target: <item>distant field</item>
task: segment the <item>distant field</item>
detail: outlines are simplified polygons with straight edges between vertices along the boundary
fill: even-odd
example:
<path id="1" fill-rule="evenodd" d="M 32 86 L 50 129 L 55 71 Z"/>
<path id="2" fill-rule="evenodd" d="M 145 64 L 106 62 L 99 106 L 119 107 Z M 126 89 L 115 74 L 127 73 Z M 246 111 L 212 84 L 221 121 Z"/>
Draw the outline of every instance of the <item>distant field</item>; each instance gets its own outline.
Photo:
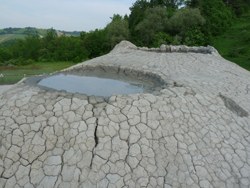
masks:
<path id="1" fill-rule="evenodd" d="M 217 37 L 213 42 L 213 46 L 218 50 L 223 57 L 231 61 L 236 63 L 242 67 L 250 71 L 250 18 L 250 13 L 246 14 L 242 17 L 237 19 L 233 24 L 231 28 L 222 35 Z"/>
<path id="2" fill-rule="evenodd" d="M 23 34 L 3 34 L 5 35 L 0 35 L 0 43 L 3 43 L 11 40 L 18 39 L 23 39 L 27 36 Z"/>
<path id="3" fill-rule="evenodd" d="M 8 67 L 1 67 L 0 65 L 0 85 L 14 84 L 15 83 L 21 80 L 22 78 L 31 76 L 35 75 L 51 73 L 74 65 L 74 63 L 70 62 L 36 62 L 36 63 L 29 65 L 22 66 Z"/>
<path id="4" fill-rule="evenodd" d="M 0 44 L 17 39 L 23 39 L 29 35 L 30 34 L 37 34 L 41 37 L 45 37 L 47 33 L 48 29 L 43 29 L 37 28 L 27 27 L 25 28 L 10 28 L 0 29 Z M 74 32 L 66 31 L 61 31 L 57 30 L 58 37 L 64 34 L 66 36 L 80 36 L 80 32 L 78 31 L 72 31 Z"/>

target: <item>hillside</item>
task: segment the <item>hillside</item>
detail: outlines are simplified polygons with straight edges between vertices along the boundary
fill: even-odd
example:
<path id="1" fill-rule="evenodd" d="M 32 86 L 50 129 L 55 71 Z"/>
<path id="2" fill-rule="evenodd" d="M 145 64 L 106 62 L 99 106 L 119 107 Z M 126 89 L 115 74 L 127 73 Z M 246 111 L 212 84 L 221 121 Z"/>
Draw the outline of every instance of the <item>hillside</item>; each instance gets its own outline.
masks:
<path id="1" fill-rule="evenodd" d="M 125 39 L 135 43 L 143 36 L 150 36 L 151 34 L 147 33 L 147 28 L 155 28 L 154 23 L 159 23 L 155 21 L 141 30 L 142 34 L 135 33 L 135 37 L 132 36 L 133 30 L 129 29 L 127 20 L 120 16 L 114 17 L 112 21 L 106 28 L 85 33 L 83 37 L 74 38 L 66 37 L 66 39 L 59 37 L 49 44 L 42 42 L 43 38 L 47 33 L 48 29 L 41 29 L 29 27 L 23 28 L 10 28 L 0 29 L 0 46 L 4 46 L 7 47 L 14 43 L 16 39 L 23 39 L 29 35 L 39 35 L 40 37 L 36 44 L 42 44 L 46 46 L 38 45 L 31 54 L 30 43 L 26 45 L 22 44 L 23 48 L 18 47 L 14 49 L 19 53 L 16 53 L 7 48 L 5 49 L 5 53 L 0 60 L 3 64 L 9 60 L 14 59 L 31 59 L 37 61 L 38 59 L 50 61 L 81 61 L 84 59 L 89 59 L 106 53 L 118 42 Z M 248 12 L 238 18 L 235 18 L 231 27 L 226 29 L 226 32 L 218 36 L 217 35 L 211 36 L 212 42 L 210 40 L 206 43 L 199 43 L 201 38 L 205 40 L 204 33 L 199 33 L 200 31 L 193 33 L 189 36 L 192 40 L 185 41 L 185 35 L 179 34 L 163 33 L 160 31 L 152 31 L 158 38 L 152 38 L 152 44 L 157 43 L 157 45 L 164 43 L 172 44 L 176 42 L 176 44 L 197 45 L 195 46 L 204 45 L 208 43 L 216 48 L 222 56 L 230 61 L 234 62 L 245 69 L 250 70 L 250 12 Z M 67 36 L 80 36 L 80 32 L 56 31 L 58 36 L 64 35 Z M 137 45 L 144 46 L 154 46 L 149 44 L 141 39 Z M 45 50 L 51 48 L 56 49 L 56 50 Z M 26 52 L 30 52 L 28 56 Z M 183 30 L 190 30 L 187 28 Z M 33 41 L 27 41 L 28 43 Z M 13 56 L 14 53 L 17 56 Z"/>
<path id="2" fill-rule="evenodd" d="M 17 39 L 23 39 L 29 35 L 36 35 L 36 34 L 40 36 L 41 38 L 45 36 L 48 30 L 49 29 L 42 29 L 30 27 L 25 27 L 27 28 L 8 28 L 0 29 L 0 44 L 12 43 L 10 42 Z M 75 31 L 72 32 L 66 31 L 57 30 L 57 32 L 58 36 L 62 35 L 71 36 L 79 36 L 81 32 Z"/>
<path id="3" fill-rule="evenodd" d="M 250 12 L 236 19 L 235 20 L 231 28 L 227 30 L 224 34 L 220 36 L 215 38 L 213 42 L 213 46 L 218 50 L 223 57 L 231 61 L 236 63 L 242 67 L 248 70 L 250 70 L 250 21 L 249 23 L 250 17 Z"/>

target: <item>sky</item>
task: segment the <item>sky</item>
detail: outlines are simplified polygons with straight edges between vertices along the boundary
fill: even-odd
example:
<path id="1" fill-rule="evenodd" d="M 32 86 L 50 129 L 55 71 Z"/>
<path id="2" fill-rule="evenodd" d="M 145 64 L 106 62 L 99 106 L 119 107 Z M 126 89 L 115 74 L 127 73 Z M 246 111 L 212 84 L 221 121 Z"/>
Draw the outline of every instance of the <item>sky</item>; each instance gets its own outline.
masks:
<path id="1" fill-rule="evenodd" d="M 58 30 L 73 31 L 88 31 L 103 28 L 111 21 L 110 17 L 114 14 L 119 14 L 121 15 L 130 14 L 129 7 L 131 7 L 135 0 L 0 0 L 0 28 L 15 27 L 26 27 L 49 28 L 53 28 Z"/>

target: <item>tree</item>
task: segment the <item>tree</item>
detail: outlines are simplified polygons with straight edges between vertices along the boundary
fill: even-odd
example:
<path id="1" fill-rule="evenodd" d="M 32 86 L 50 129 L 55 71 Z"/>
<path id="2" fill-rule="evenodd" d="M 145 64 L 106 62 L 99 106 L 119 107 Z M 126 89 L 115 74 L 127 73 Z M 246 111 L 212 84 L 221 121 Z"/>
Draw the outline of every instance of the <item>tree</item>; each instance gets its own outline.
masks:
<path id="1" fill-rule="evenodd" d="M 168 31 L 173 35 L 179 34 L 182 35 L 186 32 L 191 29 L 200 27 L 204 25 L 205 24 L 205 20 L 202 16 L 199 10 L 200 9 L 194 8 L 196 9 L 190 8 L 184 8 L 177 11 L 176 12 L 169 20 L 167 28 Z"/>
<path id="2" fill-rule="evenodd" d="M 136 30 L 136 27 L 143 19 L 144 18 L 146 9 L 150 7 L 150 3 L 146 0 L 137 0 L 130 9 L 131 13 L 128 20 L 129 22 L 130 38 L 131 36 L 130 41 L 138 45 L 140 44 L 140 42 L 137 37 L 138 37 L 139 34 L 138 33 Z"/>
<path id="3" fill-rule="evenodd" d="M 203 27 L 207 29 L 203 32 L 207 35 L 211 35 L 214 36 L 218 35 L 222 33 L 231 26 L 232 21 L 233 17 L 232 13 L 229 7 L 225 5 L 225 3 L 221 0 L 208 0 L 210 1 L 204 0 L 189 0 L 187 4 L 192 7 L 199 8 L 203 17 L 204 17 L 206 21 L 206 25 Z"/>
<path id="4" fill-rule="evenodd" d="M 38 60 L 39 56 L 39 52 L 41 48 L 41 43 L 39 38 L 38 35 L 30 35 L 32 36 L 28 36 L 24 42 L 23 49 L 24 47 L 23 54 L 23 58 L 25 59 L 29 59 Z"/>
<path id="5" fill-rule="evenodd" d="M 184 41 L 182 43 L 189 46 L 203 46 L 208 44 L 208 40 L 207 38 L 200 28 L 195 28 L 188 30 L 184 35 L 182 40 Z"/>
<path id="6" fill-rule="evenodd" d="M 169 20 L 167 27 L 167 31 L 173 36 L 175 36 L 175 44 L 179 44 L 196 45 L 204 45 L 206 42 L 204 35 L 202 31 L 202 27 L 205 23 L 205 19 L 202 16 L 198 8 L 184 8 L 175 12 L 175 13 Z M 204 37 L 204 39 L 201 38 Z"/>
<path id="7" fill-rule="evenodd" d="M 56 39 L 58 38 L 56 30 L 55 31 L 52 27 L 51 29 L 47 30 L 46 36 L 42 39 L 42 45 L 43 47 L 40 52 L 43 59 L 46 60 L 54 61 L 54 54 L 57 47 L 56 43 Z"/>
<path id="8" fill-rule="evenodd" d="M 155 47 L 158 47 L 163 44 L 171 44 L 173 41 L 173 37 L 167 33 L 163 32 L 157 32 L 159 33 L 155 34 L 153 41 L 153 44 L 151 44 Z"/>
<path id="9" fill-rule="evenodd" d="M 0 66 L 2 63 L 3 65 L 5 61 L 9 60 L 12 56 L 12 55 L 9 49 L 7 48 L 0 48 Z"/>
<path id="10" fill-rule="evenodd" d="M 250 4 L 250 0 L 224 0 L 224 3 L 232 8 L 234 12 L 237 15 L 235 16 L 240 16 L 249 9 Z"/>
<path id="11" fill-rule="evenodd" d="M 26 27 L 24 33 L 24 34 L 29 35 L 36 35 L 34 36 L 38 35 L 38 32 L 36 28 L 28 27 Z"/>
<path id="12" fill-rule="evenodd" d="M 179 6 L 183 5 L 184 1 L 185 0 L 150 0 L 151 7 L 152 6 L 163 6 L 169 9 L 178 9 Z"/>
<path id="13" fill-rule="evenodd" d="M 106 30 L 102 29 L 98 30 L 97 28 L 96 30 L 88 32 L 89 33 L 81 33 L 81 38 L 82 42 L 89 53 L 89 58 L 97 57 L 98 56 L 102 55 L 106 53 L 110 50 L 110 46 L 107 39 L 107 34 Z"/>
<path id="14" fill-rule="evenodd" d="M 41 48 L 41 42 L 38 36 L 34 35 L 35 36 L 29 35 L 31 36 L 27 36 L 24 40 L 19 40 L 15 43 L 9 48 L 12 54 L 13 58 L 18 59 L 26 59 L 26 60 L 30 59 L 34 60 L 38 60 L 40 54 L 39 52 Z"/>
<path id="15" fill-rule="evenodd" d="M 82 44 L 80 38 L 78 37 L 73 37 L 61 36 L 56 39 L 56 43 L 57 47 L 55 51 L 53 56 L 54 60 L 59 61 L 68 61 L 79 62 L 83 60 L 88 58 L 88 52 Z"/>
<path id="16" fill-rule="evenodd" d="M 200 0 L 186 0 L 185 3 L 188 7 L 194 8 L 198 8 L 200 3 Z"/>
<path id="17" fill-rule="evenodd" d="M 129 33 L 128 20 L 127 20 L 121 16 L 117 14 L 116 14 L 110 19 L 112 19 L 111 23 L 110 23 L 106 26 L 108 41 L 109 39 L 110 43 L 111 48 L 112 48 L 118 43 L 121 41 L 129 38 Z"/>
<path id="18" fill-rule="evenodd" d="M 48 41 L 48 43 L 56 39 L 57 37 L 57 33 L 55 29 L 52 28 L 48 30 L 47 31 L 45 38 L 44 38 L 47 43 Z"/>
<path id="19" fill-rule="evenodd" d="M 168 17 L 167 9 L 163 7 L 158 6 L 158 7 L 149 8 L 145 11 L 145 15 L 143 19 L 140 23 L 138 23 L 135 29 L 138 33 L 137 38 L 141 43 L 143 45 L 150 46 L 152 45 L 154 41 L 153 40 L 156 34 L 160 32 L 164 32 L 166 25 L 167 25 Z"/>

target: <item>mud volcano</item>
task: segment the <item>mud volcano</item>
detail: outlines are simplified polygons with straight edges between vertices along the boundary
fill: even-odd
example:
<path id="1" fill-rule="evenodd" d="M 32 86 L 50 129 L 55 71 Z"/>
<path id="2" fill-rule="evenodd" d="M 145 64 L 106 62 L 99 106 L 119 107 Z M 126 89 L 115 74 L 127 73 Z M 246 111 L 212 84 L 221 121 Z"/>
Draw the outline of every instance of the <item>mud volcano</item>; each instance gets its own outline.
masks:
<path id="1" fill-rule="evenodd" d="M 95 72 L 95 76 L 112 75 L 128 83 L 147 83 L 142 92 L 113 94 L 106 96 L 92 96 L 91 94 L 70 92 L 53 89 L 36 84 L 43 78 L 27 80 L 16 85 L 9 90 L 0 95 L 0 187 L 23 187 L 27 188 L 44 187 L 80 187 L 84 188 L 101 187 L 193 187 L 250 187 L 250 73 L 236 65 L 224 59 L 211 47 L 162 46 L 154 49 L 140 48 L 124 40 L 119 44 L 108 54 L 77 65 L 50 76 L 65 74 L 84 75 Z"/>

